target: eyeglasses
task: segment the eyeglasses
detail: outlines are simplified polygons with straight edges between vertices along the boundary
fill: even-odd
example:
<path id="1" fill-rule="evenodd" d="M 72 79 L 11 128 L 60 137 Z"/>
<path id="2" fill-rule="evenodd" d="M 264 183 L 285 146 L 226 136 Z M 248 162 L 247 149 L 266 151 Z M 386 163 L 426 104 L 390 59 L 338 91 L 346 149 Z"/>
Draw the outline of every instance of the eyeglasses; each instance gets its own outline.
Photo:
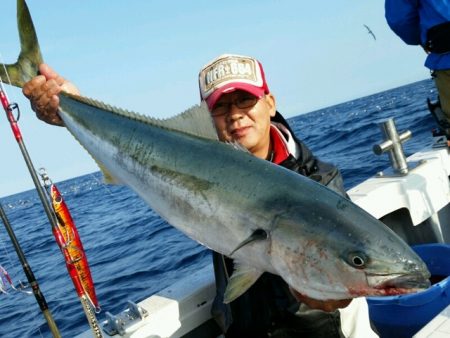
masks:
<path id="1" fill-rule="evenodd" d="M 239 109 L 245 109 L 250 108 L 256 105 L 256 104 L 260 98 L 252 95 L 243 95 L 238 97 L 231 101 L 225 102 L 219 102 L 215 104 L 211 111 L 211 115 L 214 117 L 222 116 L 229 112 L 232 105 L 236 106 Z"/>

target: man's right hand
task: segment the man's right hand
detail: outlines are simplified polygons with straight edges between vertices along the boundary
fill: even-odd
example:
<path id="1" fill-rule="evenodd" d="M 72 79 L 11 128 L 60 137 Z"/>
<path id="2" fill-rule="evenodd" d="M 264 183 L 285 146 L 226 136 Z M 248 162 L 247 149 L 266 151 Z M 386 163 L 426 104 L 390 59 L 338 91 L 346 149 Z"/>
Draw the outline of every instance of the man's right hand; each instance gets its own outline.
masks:
<path id="1" fill-rule="evenodd" d="M 40 75 L 36 76 L 25 84 L 22 89 L 23 93 L 30 101 L 32 109 L 36 112 L 36 116 L 40 119 L 50 124 L 61 126 L 65 125 L 58 114 L 59 104 L 59 99 L 58 94 L 62 91 L 72 94 L 79 95 L 79 90 L 73 84 L 62 77 L 46 64 L 40 64 L 39 69 Z"/>
<path id="2" fill-rule="evenodd" d="M 291 292 L 298 302 L 306 304 L 309 308 L 313 309 L 320 310 L 327 312 L 332 312 L 340 308 L 345 308 L 351 303 L 352 299 L 334 300 L 316 300 L 301 294 L 297 291 L 290 287 Z"/>

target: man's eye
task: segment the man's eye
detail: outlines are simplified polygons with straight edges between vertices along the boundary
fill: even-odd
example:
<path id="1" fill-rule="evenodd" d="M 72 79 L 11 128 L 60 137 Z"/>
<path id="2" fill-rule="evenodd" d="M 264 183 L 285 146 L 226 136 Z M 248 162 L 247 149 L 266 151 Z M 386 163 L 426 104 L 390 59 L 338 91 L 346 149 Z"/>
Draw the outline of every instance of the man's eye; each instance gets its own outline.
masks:
<path id="1" fill-rule="evenodd" d="M 226 105 L 222 102 L 220 102 L 216 104 L 214 108 L 221 108 L 225 106 Z"/>
<path id="2" fill-rule="evenodd" d="M 240 98 L 237 103 L 244 104 L 251 102 L 253 102 L 253 98 L 251 97 L 243 97 L 245 98 Z"/>

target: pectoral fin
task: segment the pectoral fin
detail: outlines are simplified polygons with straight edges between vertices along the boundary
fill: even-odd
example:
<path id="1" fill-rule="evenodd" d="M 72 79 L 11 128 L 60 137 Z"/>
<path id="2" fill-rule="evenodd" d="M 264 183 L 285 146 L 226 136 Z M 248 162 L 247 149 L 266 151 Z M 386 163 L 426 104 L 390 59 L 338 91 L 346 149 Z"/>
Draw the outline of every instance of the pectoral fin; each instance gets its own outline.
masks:
<path id="1" fill-rule="evenodd" d="M 244 246 L 250 243 L 257 241 L 265 240 L 268 239 L 268 235 L 266 231 L 262 229 L 257 229 L 247 238 L 239 244 L 238 245 L 228 256 L 230 257 L 238 250 Z"/>
<path id="2" fill-rule="evenodd" d="M 229 280 L 227 287 L 224 294 L 224 303 L 227 304 L 236 299 L 251 287 L 257 280 L 261 276 L 264 271 L 259 270 L 249 266 L 243 265 L 237 263 L 236 268 Z"/>

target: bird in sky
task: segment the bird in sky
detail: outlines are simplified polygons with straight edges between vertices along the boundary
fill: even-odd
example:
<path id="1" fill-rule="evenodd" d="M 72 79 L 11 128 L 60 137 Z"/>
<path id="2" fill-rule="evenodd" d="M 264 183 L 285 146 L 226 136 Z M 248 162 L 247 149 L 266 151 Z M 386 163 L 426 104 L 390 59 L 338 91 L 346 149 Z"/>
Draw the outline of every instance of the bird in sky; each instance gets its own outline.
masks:
<path id="1" fill-rule="evenodd" d="M 366 25 L 364 23 L 364 27 L 367 29 L 368 33 L 368 34 L 372 35 L 373 39 L 376 40 L 376 37 L 372 30 Z"/>

